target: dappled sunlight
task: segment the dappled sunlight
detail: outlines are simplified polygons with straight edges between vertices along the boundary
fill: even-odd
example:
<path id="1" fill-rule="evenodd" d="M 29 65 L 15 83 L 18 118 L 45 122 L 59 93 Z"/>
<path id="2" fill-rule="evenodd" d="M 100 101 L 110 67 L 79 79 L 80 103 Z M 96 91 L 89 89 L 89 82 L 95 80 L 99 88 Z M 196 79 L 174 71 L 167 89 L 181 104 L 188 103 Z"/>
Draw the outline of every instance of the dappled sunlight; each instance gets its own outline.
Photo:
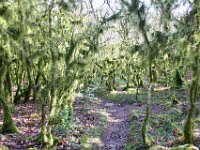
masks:
<path id="1" fill-rule="evenodd" d="M 113 118 L 109 116 L 111 116 L 110 112 L 109 114 L 105 109 L 101 111 L 98 113 L 106 117 L 106 120 L 111 120 Z"/>
<path id="2" fill-rule="evenodd" d="M 111 123 L 118 123 L 123 121 L 125 119 L 116 119 L 112 117 L 109 119 L 108 118 L 108 122 Z"/>
<path id="3" fill-rule="evenodd" d="M 127 91 L 119 91 L 113 90 L 115 91 L 111 91 L 110 94 L 127 94 Z"/>
<path id="4" fill-rule="evenodd" d="M 116 123 L 120 121 L 120 119 L 115 119 L 115 118 L 111 116 L 111 113 L 107 113 L 105 114 L 104 112 L 104 116 L 106 116 L 108 123 Z"/>
<path id="5" fill-rule="evenodd" d="M 110 110 L 108 113 L 105 109 L 104 111 L 98 112 L 102 115 L 105 116 L 107 121 L 108 121 L 109 124 L 113 123 L 117 123 L 123 121 L 123 119 L 119 119 L 115 117 L 117 116 L 113 116 L 113 113 L 116 113 L 117 110 Z"/>
<path id="6" fill-rule="evenodd" d="M 95 137 L 91 137 L 90 142 L 92 144 L 96 144 L 100 146 L 102 145 L 102 140 L 99 138 Z"/>
<path id="7" fill-rule="evenodd" d="M 154 90 L 157 91 L 166 91 L 170 90 L 170 87 L 158 86 L 160 87 L 155 87 Z"/>
<path id="8" fill-rule="evenodd" d="M 101 100 L 97 99 L 99 100 L 96 99 L 91 100 L 93 101 L 93 103 L 98 105 L 102 103 L 104 101 L 100 99 Z"/>
<path id="9" fill-rule="evenodd" d="M 200 141 L 200 129 L 195 129 L 194 132 L 194 137 L 199 139 Z"/>

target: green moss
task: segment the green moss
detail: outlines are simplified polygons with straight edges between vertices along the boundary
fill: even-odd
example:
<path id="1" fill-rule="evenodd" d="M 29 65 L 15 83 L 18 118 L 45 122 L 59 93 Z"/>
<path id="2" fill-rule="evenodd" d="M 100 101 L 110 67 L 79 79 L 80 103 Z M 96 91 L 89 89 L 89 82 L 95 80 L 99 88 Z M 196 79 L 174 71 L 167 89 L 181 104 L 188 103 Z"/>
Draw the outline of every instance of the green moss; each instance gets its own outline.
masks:
<path id="1" fill-rule="evenodd" d="M 17 128 L 13 120 L 12 119 L 11 114 L 9 110 L 5 110 L 7 111 L 4 110 L 4 116 L 3 122 L 2 133 L 19 133 L 20 132 Z"/>
<path id="2" fill-rule="evenodd" d="M 17 128 L 12 118 L 10 109 L 8 105 L 2 97 L 0 97 L 0 100 L 2 104 L 3 110 L 3 120 L 2 133 L 18 133 L 20 132 Z"/>
<path id="3" fill-rule="evenodd" d="M 9 148 L 5 146 L 1 145 L 0 146 L 0 150 L 9 150 Z"/>
<path id="4" fill-rule="evenodd" d="M 150 145 L 150 141 L 147 136 L 147 128 L 149 117 L 149 106 L 147 106 L 146 111 L 146 115 L 141 128 L 141 133 L 143 141 L 143 145 L 148 146 L 146 145 Z"/>
<path id="5" fill-rule="evenodd" d="M 135 150 L 136 149 L 135 145 L 131 144 L 127 144 L 125 148 L 125 150 Z"/>
<path id="6" fill-rule="evenodd" d="M 41 143 L 42 147 L 48 148 L 52 148 L 58 144 L 59 142 L 59 138 L 53 136 L 52 132 L 51 134 L 51 129 L 48 129 L 47 131 L 46 127 L 43 129 L 42 129 L 38 137 L 37 138 L 40 143 Z"/>

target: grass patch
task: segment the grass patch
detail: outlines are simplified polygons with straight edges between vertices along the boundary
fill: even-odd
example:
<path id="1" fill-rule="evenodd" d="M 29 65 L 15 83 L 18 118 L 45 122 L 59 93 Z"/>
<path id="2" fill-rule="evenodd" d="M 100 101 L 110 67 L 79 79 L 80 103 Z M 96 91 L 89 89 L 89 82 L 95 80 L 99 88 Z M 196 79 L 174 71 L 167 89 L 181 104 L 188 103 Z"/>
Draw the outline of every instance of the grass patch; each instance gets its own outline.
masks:
<path id="1" fill-rule="evenodd" d="M 177 142 L 183 140 L 183 134 L 182 129 L 184 121 L 185 116 L 183 116 L 182 112 L 178 108 L 174 108 L 167 111 L 163 114 L 157 114 L 151 115 L 150 120 L 148 126 L 148 135 L 149 137 L 152 142 L 152 146 L 154 146 L 153 150 L 158 146 L 156 145 L 160 145 L 160 147 L 172 147 L 181 142 Z M 144 117 L 142 112 L 140 111 L 134 111 L 132 116 L 131 117 L 131 131 L 129 135 L 127 144 L 126 146 L 126 150 L 138 149 L 146 149 L 142 147 L 142 142 L 141 144 L 142 139 L 140 131 L 141 125 Z M 196 122 L 195 127 L 199 127 L 199 123 L 197 119 Z M 197 143 L 194 145 L 198 146 L 198 142 L 194 142 Z M 177 147 L 173 148 L 170 148 L 175 150 L 176 148 Z"/>
<path id="2" fill-rule="evenodd" d="M 105 99 L 115 103 L 124 104 L 142 103 L 146 103 L 146 102 L 148 98 L 148 89 L 140 88 L 138 94 L 136 94 L 136 90 L 135 88 L 131 88 L 126 91 L 110 91 L 112 92 L 106 91 L 106 89 L 101 88 L 95 91 L 95 93 L 96 95 L 104 98 Z M 179 90 L 172 89 L 165 87 L 155 87 L 153 91 L 152 92 L 152 96 L 151 103 L 160 105 L 160 104 L 169 106 L 176 105 L 176 104 L 186 102 L 188 98 L 188 95 L 187 90 L 183 89 Z"/>
<path id="3" fill-rule="evenodd" d="M 95 92 L 96 95 L 104 98 L 105 99 L 115 103 L 123 104 L 127 104 L 140 103 L 144 102 L 147 97 L 147 92 L 145 91 L 140 91 L 138 95 L 136 95 L 136 90 L 132 88 L 127 91 L 113 91 L 109 92 L 105 90 L 101 89 Z"/>
<path id="4" fill-rule="evenodd" d="M 140 110 L 134 110 L 132 113 L 132 115 L 130 117 L 131 122 L 130 133 L 128 136 L 128 141 L 125 147 L 125 150 L 135 150 L 139 148 L 142 144 L 142 137 L 140 133 L 141 124 L 142 122 L 140 121 L 142 113 L 142 111 Z"/>

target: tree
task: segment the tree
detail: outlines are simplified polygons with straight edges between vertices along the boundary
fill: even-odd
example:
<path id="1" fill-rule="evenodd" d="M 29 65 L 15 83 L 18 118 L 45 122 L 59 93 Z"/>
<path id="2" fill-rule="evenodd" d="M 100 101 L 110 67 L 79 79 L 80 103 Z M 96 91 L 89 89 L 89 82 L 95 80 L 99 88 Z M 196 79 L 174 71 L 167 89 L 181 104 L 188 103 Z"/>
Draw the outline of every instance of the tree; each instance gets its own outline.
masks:
<path id="1" fill-rule="evenodd" d="M 192 42 L 187 44 L 195 45 L 194 46 L 194 48 L 190 48 L 190 55 L 192 64 L 191 66 L 193 75 L 192 76 L 192 82 L 190 88 L 189 96 L 190 106 L 188 111 L 186 120 L 185 122 L 183 132 L 184 130 L 184 143 L 188 143 L 192 145 L 194 136 L 193 137 L 194 125 L 194 120 L 193 120 L 195 108 L 195 102 L 197 98 L 198 93 L 199 73 L 199 35 L 199 11 L 197 11 L 195 16 L 193 16 L 194 21 L 195 23 L 196 29 L 192 38 L 190 40 L 188 35 L 188 40 L 189 40 Z M 199 2 L 195 1 L 193 5 L 193 9 L 191 12 L 196 9 L 199 10 L 198 8 L 199 6 Z M 186 20 L 187 22 L 187 17 Z"/>
<path id="2" fill-rule="evenodd" d="M 3 122 L 2 133 L 15 133 L 19 132 L 12 118 L 11 110 L 12 100 L 12 85 L 10 76 L 11 70 L 11 66 L 15 60 L 12 59 L 12 50 L 13 50 L 10 46 L 11 40 L 15 40 L 15 36 L 19 33 L 17 28 L 13 28 L 12 25 L 13 18 L 13 9 L 10 5 L 5 2 L 6 3 L 2 2 L 0 4 L 1 15 L 0 13 L 1 30 L 0 28 L 1 35 L 0 36 L 1 41 L 0 46 L 0 71 L 1 69 L 0 78 L 0 101 L 2 105 L 3 109 Z"/>

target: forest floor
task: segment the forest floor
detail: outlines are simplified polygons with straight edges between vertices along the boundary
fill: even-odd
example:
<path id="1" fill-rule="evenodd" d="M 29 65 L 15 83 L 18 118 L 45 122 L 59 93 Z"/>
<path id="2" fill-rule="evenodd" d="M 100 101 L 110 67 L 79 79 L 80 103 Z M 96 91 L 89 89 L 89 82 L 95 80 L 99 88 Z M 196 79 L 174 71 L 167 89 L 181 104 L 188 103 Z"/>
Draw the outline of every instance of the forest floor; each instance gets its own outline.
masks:
<path id="1" fill-rule="evenodd" d="M 61 139 L 60 143 L 58 144 L 57 149 L 68 149 L 72 150 L 85 149 L 89 149 L 110 150 L 122 150 L 125 146 L 130 129 L 129 127 L 131 123 L 129 117 L 131 114 L 133 109 L 139 109 L 142 107 L 135 104 L 127 104 L 123 105 L 111 102 L 104 99 L 98 97 L 94 97 L 90 98 L 83 96 L 77 96 L 74 106 L 78 124 L 73 128 L 73 132 L 66 132 L 62 127 L 56 128 L 54 134 Z M 0 134 L 0 144 L 5 146 L 12 150 L 20 149 L 21 150 L 35 147 L 40 149 L 40 145 L 37 139 L 38 133 L 39 135 L 40 123 L 41 123 L 39 111 L 40 107 L 37 103 L 27 103 L 25 104 L 18 104 L 15 109 L 13 117 L 15 122 L 17 126 L 21 132 L 18 134 L 8 134 L 4 135 Z M 0 127 L 2 124 L 2 111 L 1 109 L 0 122 Z"/>
<path id="2" fill-rule="evenodd" d="M 89 144 L 92 145 L 91 149 L 106 150 L 120 150 L 124 149 L 125 146 L 130 132 L 130 128 L 131 122 L 130 117 L 132 113 L 132 110 L 138 110 L 144 107 L 137 104 L 127 104 L 113 103 L 113 102 L 103 98 L 104 97 L 95 97 L 91 99 L 90 99 L 88 104 L 90 104 L 89 109 L 90 113 L 91 111 L 93 115 L 99 116 L 98 120 L 95 121 L 99 122 L 95 124 L 98 125 L 94 127 L 93 130 L 94 131 L 96 130 L 99 134 L 98 138 L 98 142 L 95 143 L 94 140 L 95 135 L 91 134 L 90 140 Z M 101 129 L 97 131 L 97 128 Z M 85 147 L 86 150 L 89 147 Z M 81 116 L 80 114 L 77 116 Z M 99 123 L 101 122 L 102 124 Z"/>
<path id="3" fill-rule="evenodd" d="M 74 106 L 76 117 L 76 124 L 69 124 L 70 128 L 62 125 L 54 128 L 53 133 L 56 136 L 60 139 L 56 149 L 77 150 L 81 149 L 86 150 L 120 150 L 125 149 L 129 150 L 133 149 L 137 149 L 137 146 L 141 145 L 141 139 L 140 132 L 141 124 L 145 116 L 145 101 L 147 97 L 147 92 L 143 90 L 136 101 L 135 94 L 121 91 L 99 95 L 91 94 L 77 94 Z M 175 141 L 182 136 L 181 129 L 183 125 L 184 119 L 186 117 L 187 103 L 187 91 L 181 90 L 172 93 L 169 89 L 155 90 L 152 99 L 150 121 L 148 127 L 148 134 L 153 145 L 163 145 L 167 147 L 173 146 Z M 19 130 L 22 132 L 18 134 L 8 134 L 4 135 L 0 134 L 0 144 L 9 147 L 9 149 L 17 150 L 18 149 L 23 150 L 34 147 L 40 149 L 41 149 L 40 145 L 37 139 L 40 127 L 40 106 L 36 103 L 28 103 L 24 104 L 18 104 L 15 109 L 13 117 Z M 199 112 L 197 112 L 197 116 L 195 122 L 195 136 L 199 142 L 200 140 L 200 125 Z M 0 108 L 0 128 L 2 124 L 2 111 Z M 200 104 L 196 103 L 199 109 Z"/>

